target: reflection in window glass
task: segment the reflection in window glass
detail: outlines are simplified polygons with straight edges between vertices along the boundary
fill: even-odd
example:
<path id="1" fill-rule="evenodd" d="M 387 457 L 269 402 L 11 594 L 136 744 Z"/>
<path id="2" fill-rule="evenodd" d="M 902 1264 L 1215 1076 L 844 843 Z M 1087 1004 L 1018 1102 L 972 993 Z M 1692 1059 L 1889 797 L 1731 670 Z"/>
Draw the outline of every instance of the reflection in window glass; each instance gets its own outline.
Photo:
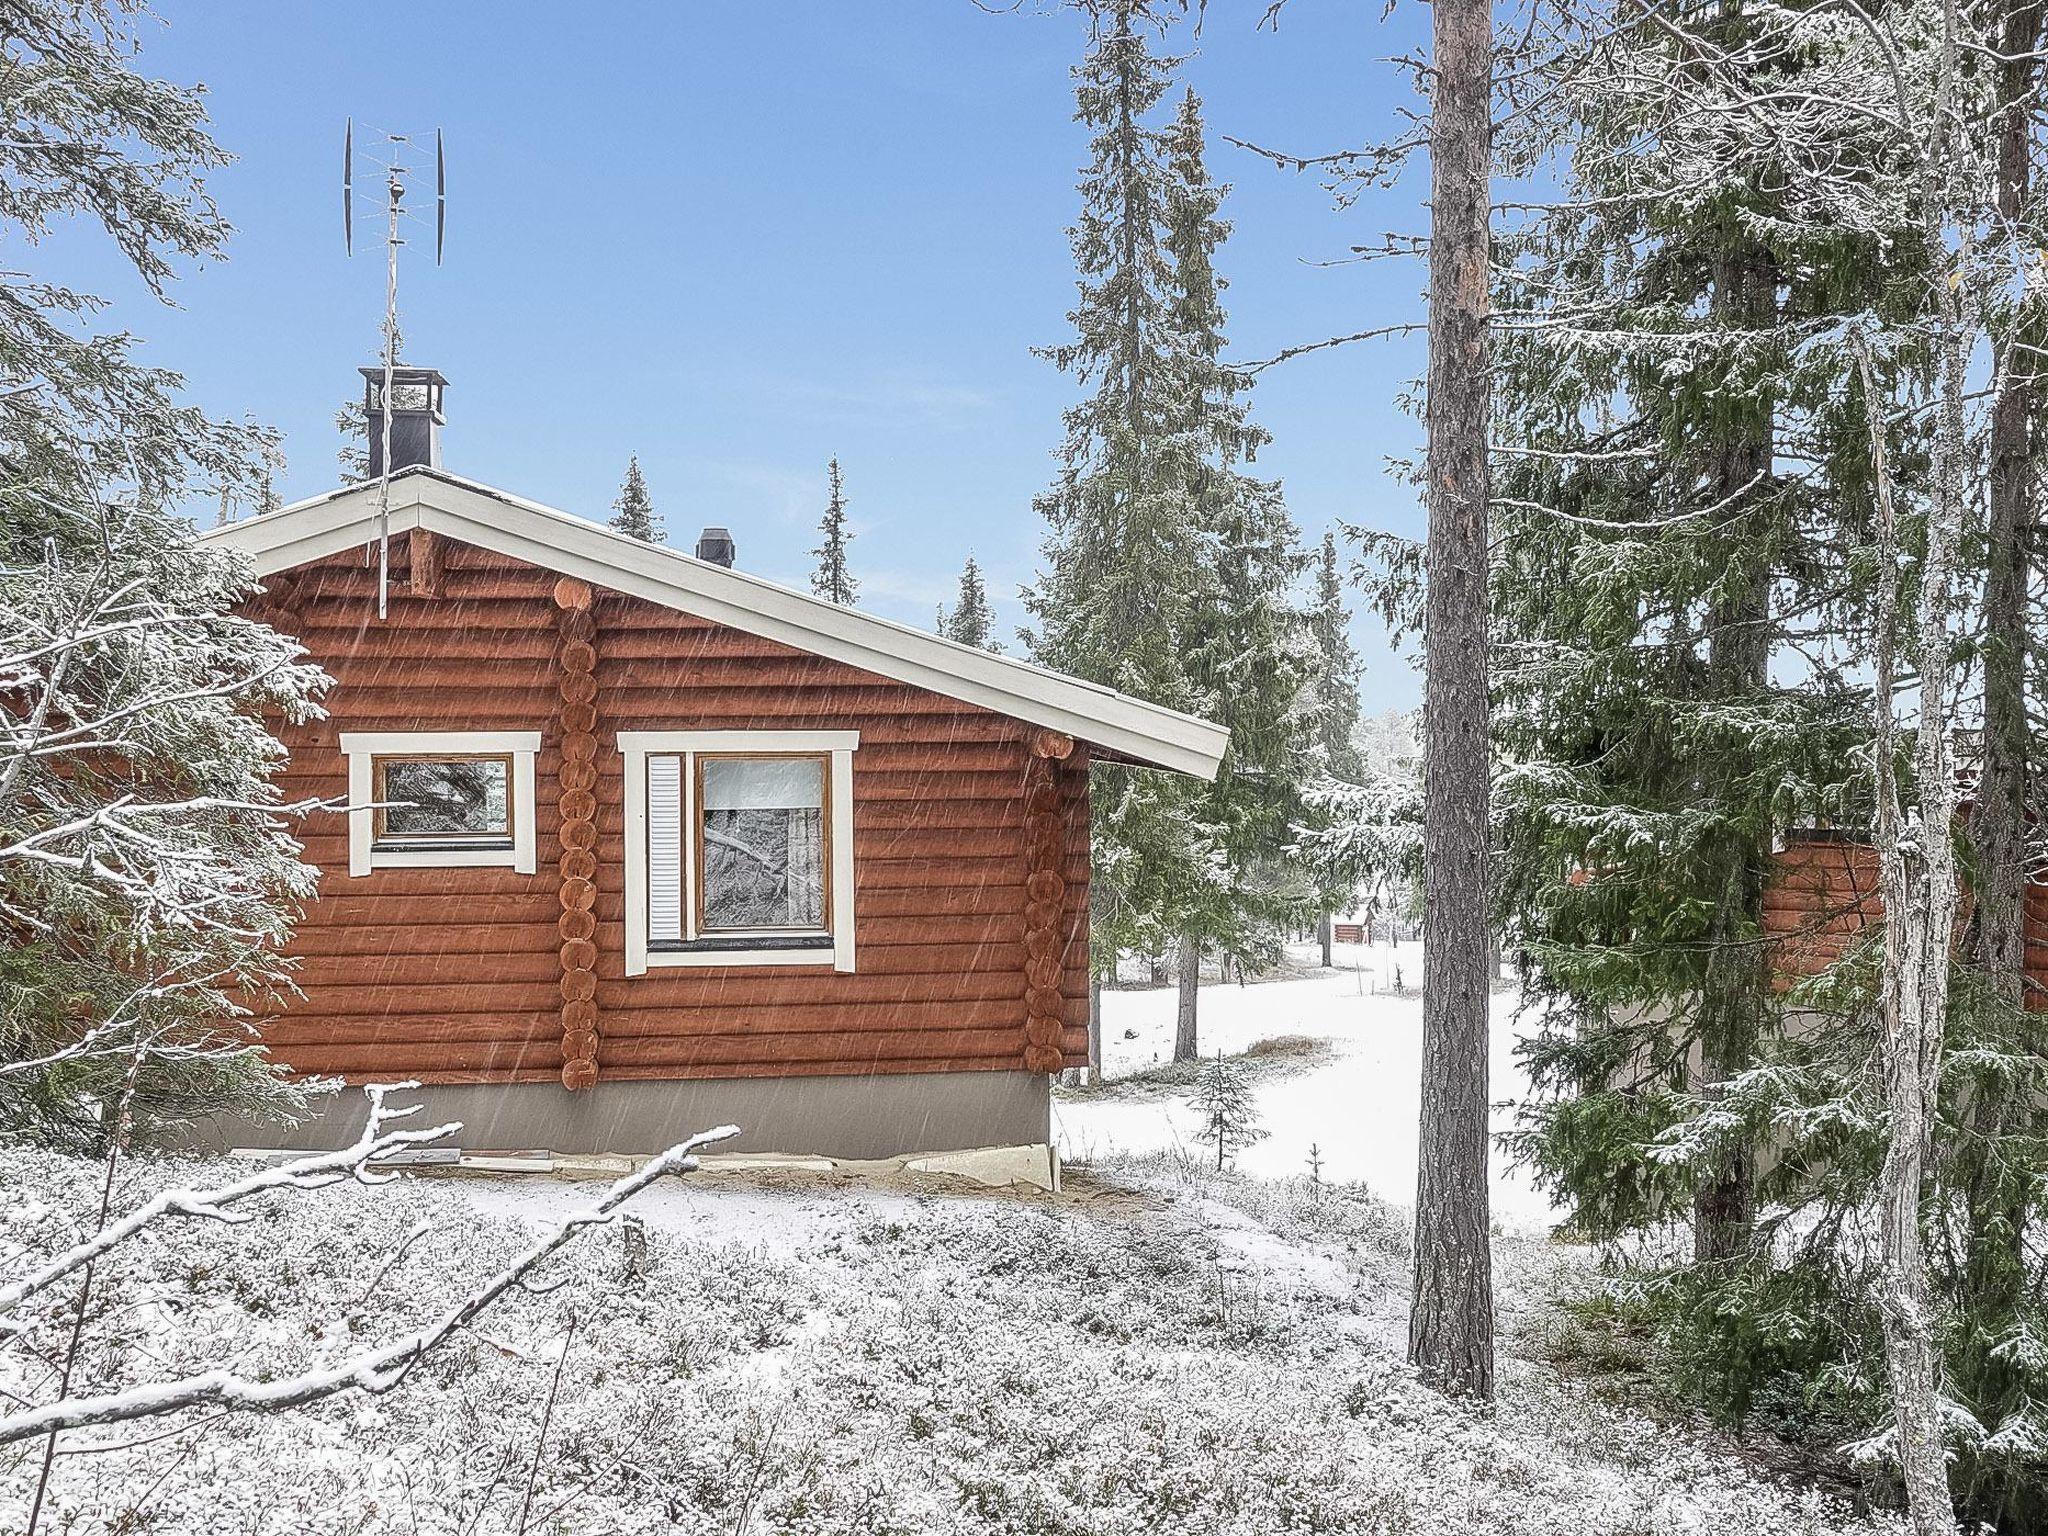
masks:
<path id="1" fill-rule="evenodd" d="M 808 758 L 701 759 L 702 926 L 706 929 L 797 928 L 816 930 L 824 927 L 825 859 L 824 760 Z"/>
<path id="2" fill-rule="evenodd" d="M 380 760 L 379 800 L 393 802 L 382 811 L 382 833 L 389 838 L 509 837 L 509 758 Z"/>

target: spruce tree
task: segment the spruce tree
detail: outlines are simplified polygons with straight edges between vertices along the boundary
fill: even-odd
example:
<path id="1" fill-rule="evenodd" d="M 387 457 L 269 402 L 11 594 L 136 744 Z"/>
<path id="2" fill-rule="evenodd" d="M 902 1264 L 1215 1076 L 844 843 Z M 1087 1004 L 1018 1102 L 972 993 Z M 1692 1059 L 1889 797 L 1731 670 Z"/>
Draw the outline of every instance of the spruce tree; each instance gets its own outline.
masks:
<path id="1" fill-rule="evenodd" d="M 1766 237 L 1788 169 L 1735 155 L 1717 169 L 1721 195 L 1705 203 L 1675 191 L 1666 157 L 1690 152 L 1640 135 L 1661 109 L 1660 95 L 1566 86 L 1557 102 L 1578 142 L 1573 198 L 1520 245 L 1531 275 L 1508 284 L 1506 303 L 1541 307 L 1504 334 L 1501 437 L 1531 450 L 1507 466 L 1493 602 L 1511 665 L 1501 677 L 1505 862 L 1499 887 L 1537 962 L 1536 991 L 1567 1003 L 1574 1028 L 1544 1036 L 1531 1057 L 1538 1079 L 1566 1091 L 1529 1145 L 1573 1200 L 1576 1219 L 1594 1236 L 1628 1230 L 1689 1203 L 1698 1259 L 1735 1260 L 1750 1251 L 1759 1129 L 1714 1112 L 1721 1135 L 1686 1167 L 1644 1153 L 1672 1117 L 1708 1115 L 1713 1101 L 1758 1059 L 1781 1006 L 1761 944 L 1772 840 L 1798 819 L 1817 820 L 1842 806 L 1869 714 L 1846 655 L 1823 646 L 1796 674 L 1773 666 L 1802 630 L 1846 623 L 1856 601 L 1837 550 L 1868 494 L 1856 475 L 1827 489 L 1785 469 L 1786 462 L 1849 462 L 1860 427 L 1840 409 L 1841 360 L 1795 347 L 1795 334 L 1863 304 L 1883 283 L 1882 263 L 1846 244 L 1815 249 Z M 1647 80 L 1684 67 L 1679 44 L 1642 22 L 1621 40 Z M 1617 1091 L 1609 1066 L 1636 1053 L 1655 1092 Z M 1713 28 L 1731 42 L 1747 23 L 1730 11 Z"/>
<path id="2" fill-rule="evenodd" d="M 949 614 L 941 607 L 939 632 L 942 636 L 960 643 L 996 652 L 1003 648 L 993 638 L 994 617 L 979 567 L 973 556 L 969 554 L 962 571 L 957 602 Z"/>
<path id="3" fill-rule="evenodd" d="M 1308 621 L 1314 652 L 1310 700 L 1321 776 L 1309 805 L 1305 805 L 1302 826 L 1306 843 L 1317 847 L 1319 836 L 1360 810 L 1358 798 L 1344 795 L 1343 786 L 1364 787 L 1366 770 L 1356 739 L 1360 724 L 1359 693 L 1361 665 L 1349 636 L 1350 615 L 1344 600 L 1343 582 L 1334 533 L 1326 531 L 1315 566 L 1315 591 Z M 1354 900 L 1360 875 L 1341 861 L 1332 864 L 1309 859 L 1309 866 L 1318 876 L 1322 898 L 1317 930 L 1323 965 L 1334 963 L 1334 915 Z"/>
<path id="4" fill-rule="evenodd" d="M 1190 496 L 1210 566 L 1190 614 L 1187 661 L 1217 720 L 1231 730 L 1231 744 L 1218 778 L 1198 796 L 1194 812 L 1213 851 L 1212 877 L 1189 893 L 1182 919 L 1182 949 L 1191 975 L 1200 951 L 1209 949 L 1240 970 L 1276 959 L 1283 933 L 1308 918 L 1319 904 L 1313 883 L 1291 852 L 1314 762 L 1316 721 L 1312 686 L 1319 667 L 1311 627 L 1297 604 L 1296 586 L 1307 565 L 1277 483 L 1253 476 L 1246 467 L 1269 437 L 1249 416 L 1249 378 L 1225 363 L 1224 281 L 1214 262 L 1231 229 L 1219 212 L 1228 189 L 1209 179 L 1199 99 L 1185 90 L 1166 138 L 1169 180 L 1165 225 L 1172 327 L 1186 346 L 1190 378 L 1184 430 L 1196 446 Z M 1184 1048 L 1193 1051 L 1195 993 L 1183 982 Z"/>
<path id="5" fill-rule="evenodd" d="M 614 515 L 607 525 L 615 531 L 646 542 L 659 544 L 665 541 L 665 531 L 653 504 L 636 454 L 630 460 L 620 491 L 614 502 Z"/>
<path id="6" fill-rule="evenodd" d="M 89 1148 L 113 1134 L 117 1105 L 137 1137 L 159 1141 L 199 1114 L 303 1107 L 304 1098 L 235 1025 L 245 998 L 288 982 L 276 958 L 298 903 L 312 896 L 314 872 L 299 862 L 272 776 L 284 759 L 267 721 L 307 719 L 326 683 L 293 640 L 230 612 L 254 587 L 245 561 L 196 545 L 179 503 L 261 498 L 268 434 L 210 420 L 180 399 L 178 376 L 138 362 L 129 336 L 92 334 L 95 297 L 17 274 L 1 277 L 0 354 L 14 387 L 0 426 L 0 782 L 0 1133 Z M 227 233 L 204 188 L 226 157 L 210 138 L 199 92 L 136 72 L 130 9 L 34 1 L 15 7 L 1 52 L 12 84 L 10 131 L 0 149 L 0 218 L 19 246 L 40 247 L 53 225 L 98 222 L 147 289 L 164 298 L 178 257 L 219 258 Z"/>
<path id="7" fill-rule="evenodd" d="M 1315 565 L 1315 593 L 1310 615 L 1310 631 L 1315 651 L 1312 694 L 1316 734 L 1325 770 L 1341 781 L 1356 783 L 1363 767 L 1355 737 L 1360 721 L 1360 683 L 1363 668 L 1349 634 L 1351 615 L 1346 604 L 1335 534 L 1326 530 Z"/>
<path id="8" fill-rule="evenodd" d="M 2022 1256 L 2044 1213 L 2041 1018 L 2012 1006 L 2011 940 L 1964 948 L 1946 1014 L 1948 1057 L 1922 1063 L 1930 1124 L 1916 1178 L 1885 1172 L 1898 1155 L 1884 1045 L 1905 1009 L 1882 985 L 1886 936 L 1873 925 L 1821 976 L 1788 987 L 1777 962 L 1856 926 L 1855 892 L 1837 887 L 1813 931 L 1778 935 L 1796 908 L 1772 906 L 1778 840 L 1821 829 L 1899 847 L 1900 819 L 1885 802 L 1918 803 L 1918 860 L 1945 854 L 1949 773 L 1927 739 L 1880 753 L 1871 720 L 1940 695 L 1923 687 L 1872 698 L 1869 662 L 1930 549 L 1952 548 L 1960 443 L 1988 447 L 1996 470 L 1998 393 L 1985 432 L 1956 432 L 1961 351 L 1993 353 L 2024 306 L 1987 305 L 1993 347 L 1953 346 L 1974 259 L 2012 271 L 2013 249 L 2039 249 L 2038 200 L 2016 196 L 1993 220 L 2002 68 L 1955 69 L 1944 39 L 1978 59 L 2022 59 L 1998 7 L 1902 6 L 1817 50 L 1803 16 L 1767 8 L 1719 8 L 1629 25 L 1559 67 L 1543 114 L 1573 148 L 1561 208 L 1509 243 L 1501 292 L 1520 313 L 1503 329 L 1503 441 L 1520 451 L 1500 501 L 1504 896 L 1534 960 L 1530 996 L 1552 1024 L 1531 1045 L 1536 1078 L 1559 1095 L 1526 1121 L 1523 1148 L 1589 1237 L 1632 1240 L 1689 1221 L 1693 1260 L 1630 1285 L 1671 1380 L 1729 1417 L 1878 1422 L 1887 1412 L 1879 1300 L 1895 1296 L 1864 1229 L 1887 1198 L 1892 1243 L 1901 1210 L 1919 1208 L 1930 1288 L 1913 1309 L 1935 1338 L 1959 1505 L 2000 1528 L 2028 1528 L 2048 1509 L 2039 1463 L 2010 1449 L 2040 1437 L 2048 1393 L 2039 1259 Z M 2010 551 L 1977 546 L 1991 647 L 2010 646 Z M 1872 532 L 1873 427 L 1896 472 L 1897 544 Z M 1986 665 L 1992 730 L 2012 732 L 2013 655 Z M 2016 731 L 1989 753 L 1998 797 L 2020 795 Z M 1921 631 L 1923 675 L 1968 653 Z M 1927 237 L 1923 221 L 1943 209 L 1971 238 Z M 1868 336 L 1875 363 L 1864 378 L 1845 339 Z M 1954 136 L 1938 154 L 1902 124 Z"/>
<path id="9" fill-rule="evenodd" d="M 369 479 L 370 453 L 370 418 L 360 392 L 341 403 L 333 421 L 342 441 L 336 455 L 342 483 L 349 486 Z M 392 357 L 403 365 L 403 330 L 394 329 Z M 380 336 L 379 360 L 382 355 Z"/>
<path id="10" fill-rule="evenodd" d="M 828 464 L 828 503 L 820 524 L 822 543 L 811 552 L 819 561 L 811 579 L 812 593 L 844 606 L 853 606 L 857 603 L 858 585 L 848 566 L 848 546 L 853 536 L 847 528 L 842 472 L 835 456 Z"/>
<path id="11" fill-rule="evenodd" d="M 1217 1172 L 1223 1171 L 1227 1161 L 1239 1151 L 1266 1138 L 1269 1133 L 1260 1125 L 1254 1097 L 1244 1077 L 1242 1064 L 1229 1059 L 1219 1050 L 1203 1069 L 1199 1089 L 1189 1103 L 1198 1118 L 1194 1139 L 1215 1148 Z"/>
<path id="12" fill-rule="evenodd" d="M 1174 708 L 1201 712 L 1212 702 L 1191 673 L 1186 652 L 1196 603 L 1212 572 L 1207 541 L 1197 522 L 1192 480 L 1202 452 L 1186 418 L 1197 371 L 1174 321 L 1171 262 L 1162 240 L 1171 184 L 1163 132 L 1148 121 L 1168 87 L 1173 61 L 1153 54 L 1148 40 L 1163 28 L 1153 0 L 1106 0 L 1095 14 L 1091 47 L 1074 71 L 1076 119 L 1089 130 L 1089 161 L 1080 181 L 1082 212 L 1068 233 L 1078 274 L 1072 338 L 1040 353 L 1086 386 L 1088 393 L 1065 411 L 1059 476 L 1034 503 L 1047 524 L 1040 577 L 1025 593 L 1030 654 L 1039 663 Z M 1198 788 L 1180 776 L 1104 763 L 1094 770 L 1091 935 L 1096 974 L 1109 973 L 1120 950 L 1155 953 L 1179 933 L 1179 915 L 1208 868 L 1209 838 L 1194 816 Z"/>

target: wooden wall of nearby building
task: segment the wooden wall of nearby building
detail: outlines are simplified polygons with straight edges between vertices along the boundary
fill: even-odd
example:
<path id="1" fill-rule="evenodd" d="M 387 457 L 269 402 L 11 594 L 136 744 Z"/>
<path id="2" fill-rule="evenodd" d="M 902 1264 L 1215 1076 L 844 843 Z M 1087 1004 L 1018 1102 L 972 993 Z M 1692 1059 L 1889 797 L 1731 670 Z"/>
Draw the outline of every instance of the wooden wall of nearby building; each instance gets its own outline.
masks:
<path id="1" fill-rule="evenodd" d="M 261 1032 L 278 1057 L 302 1072 L 447 1083 L 559 1080 L 581 1046 L 577 1025 L 593 1021 L 599 1078 L 712 1078 L 962 1070 L 1041 1070 L 1086 1059 L 1087 748 L 1049 759 L 1063 744 L 1021 722 L 617 593 L 588 593 L 588 626 L 564 620 L 581 584 L 489 551 L 419 535 L 395 539 L 389 619 L 375 619 L 374 573 L 355 552 L 273 577 L 255 611 L 299 636 L 336 681 L 326 720 L 282 731 L 292 759 L 281 785 L 288 797 L 343 795 L 342 731 L 539 729 L 536 874 L 500 869 L 382 869 L 350 878 L 344 817 L 322 813 L 306 825 L 306 856 L 323 874 L 292 945 L 302 997 L 264 1006 Z M 625 976 L 621 729 L 858 729 L 862 743 L 853 758 L 856 972 L 809 966 L 675 968 Z M 593 804 L 563 800 L 564 740 L 595 736 Z M 1027 1006 L 1027 969 L 1035 949 L 1055 955 L 1059 1029 L 1049 1056 L 1042 987 Z M 1026 886 L 1056 853 L 1063 855 L 1055 907 L 1033 906 Z M 565 858 L 564 843 L 588 842 L 591 859 Z M 587 868 L 592 888 L 579 896 L 573 877 Z M 572 650 L 586 627 L 591 655 Z"/>
<path id="2" fill-rule="evenodd" d="M 1792 841 L 1774 856 L 1774 877 L 1765 895 L 1765 931 L 1782 936 L 1774 954 L 1781 982 L 1820 972 L 1883 921 L 1876 852 L 1869 844 L 1851 840 L 1815 838 Z M 2026 961 L 2029 1006 L 2048 1010 L 2048 886 L 2036 882 L 2027 892 Z"/>

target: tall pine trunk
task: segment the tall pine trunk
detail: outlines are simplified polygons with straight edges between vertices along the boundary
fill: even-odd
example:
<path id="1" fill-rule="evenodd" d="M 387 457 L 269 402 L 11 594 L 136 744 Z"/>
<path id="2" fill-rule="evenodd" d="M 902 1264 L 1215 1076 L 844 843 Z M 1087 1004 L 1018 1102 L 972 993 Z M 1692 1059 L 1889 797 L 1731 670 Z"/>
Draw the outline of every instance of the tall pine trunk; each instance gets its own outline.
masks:
<path id="1" fill-rule="evenodd" d="M 1321 964 L 1326 969 L 1333 968 L 1334 920 L 1332 914 L 1324 913 L 1318 921 L 1318 936 L 1321 954 Z"/>
<path id="2" fill-rule="evenodd" d="M 2039 315 L 2023 309 L 2016 334 L 2000 338 L 1994 358 L 1995 397 L 1990 420 L 1986 567 L 1982 595 L 1983 763 L 1968 821 L 1975 866 L 1969 955 L 1999 1006 L 2017 1012 L 2026 1006 L 2025 931 L 2029 816 L 2033 787 L 2028 761 L 2031 732 L 2027 713 L 2028 599 L 2034 559 L 2035 521 L 2032 436 L 2041 398 L 2035 381 L 2044 334 Z M 2024 1279 L 2029 1210 L 2024 1181 L 1998 1177 L 1997 1158 L 1978 1159 L 1968 1179 L 1965 1281 L 1978 1306 L 2001 1316 L 2018 1304 Z M 2018 226 L 2030 197 L 2031 104 L 2044 11 L 2039 1 L 2007 10 L 2001 45 L 1997 198 L 1999 213 Z M 2013 1110 L 2026 1111 L 2006 1093 L 1981 1092 L 1969 1110 L 1977 1133 L 1987 1147 L 1997 1143 Z"/>
<path id="3" fill-rule="evenodd" d="M 1179 948 L 1176 1029 L 1173 1061 L 1178 1062 L 1195 1061 L 1198 1056 L 1197 1020 L 1199 988 L 1199 976 L 1202 948 L 1200 938 L 1187 934 L 1180 941 Z"/>
<path id="4" fill-rule="evenodd" d="M 1419 1161 L 1409 1359 L 1443 1390 L 1491 1398 L 1494 1378 L 1489 1231 L 1488 1130 L 1487 841 L 1490 755 L 1487 670 L 1489 355 L 1486 332 L 1490 273 L 1491 17 L 1489 0 L 1438 0 L 1433 7 L 1432 227 L 1430 240 L 1427 427 L 1428 577 L 1425 614 L 1425 853 L 1424 980 Z"/>
<path id="5" fill-rule="evenodd" d="M 1709 499 L 1745 509 L 1733 519 L 1722 595 L 1709 616 L 1706 693 L 1716 705 L 1757 697 L 1769 684 L 1770 558 L 1760 507 L 1773 460 L 1773 404 L 1767 395 L 1738 410 L 1726 425 L 1708 469 Z M 1730 825 L 1711 846 L 1713 915 L 1699 1000 L 1699 1066 L 1697 1090 L 1710 1099 L 1757 1058 L 1769 977 L 1763 952 L 1757 944 L 1770 851 L 1769 829 Z M 1755 1152 L 1745 1143 L 1723 1149 L 1694 1198 L 1694 1262 L 1706 1263 L 1737 1256 L 1749 1247 L 1754 1221 Z M 1727 333 L 1763 333 L 1775 326 L 1776 274 L 1767 255 L 1731 233 L 1731 248 L 1716 261 L 1710 305 L 1720 327 Z M 1739 779 L 1748 769 L 1739 756 L 1728 755 L 1715 770 Z"/>

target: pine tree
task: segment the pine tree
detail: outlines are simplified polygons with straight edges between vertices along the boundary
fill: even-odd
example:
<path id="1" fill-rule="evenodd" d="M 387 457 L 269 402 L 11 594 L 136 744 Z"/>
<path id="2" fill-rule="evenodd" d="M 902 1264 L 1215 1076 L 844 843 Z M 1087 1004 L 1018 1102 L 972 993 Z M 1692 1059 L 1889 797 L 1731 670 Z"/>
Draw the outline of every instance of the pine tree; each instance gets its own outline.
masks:
<path id="1" fill-rule="evenodd" d="M 1188 1102 L 1198 1118 L 1195 1140 L 1216 1147 L 1216 1168 L 1221 1173 L 1229 1157 L 1269 1136 L 1260 1123 L 1254 1097 L 1242 1074 L 1242 1067 L 1219 1050 L 1204 1068 L 1198 1093 Z"/>
<path id="2" fill-rule="evenodd" d="M 0 1133 L 93 1147 L 113 1132 L 103 1112 L 122 1101 L 137 1137 L 160 1140 L 193 1115 L 292 1108 L 305 1100 L 233 1026 L 241 997 L 285 983 L 276 958 L 297 903 L 311 896 L 315 873 L 301 864 L 271 777 L 283 761 L 265 718 L 305 719 L 326 682 L 291 639 L 229 612 L 253 587 L 245 562 L 193 545 L 180 500 L 260 496 L 270 435 L 210 420 L 177 398 L 177 376 L 136 362 L 130 338 L 89 333 L 98 300 L 64 288 L 9 277 L 0 316 L 0 356 L 34 361 L 0 422 L 0 684 L 0 942 Z M 205 178 L 226 159 L 208 135 L 198 92 L 136 73 L 127 10 L 47 3 L 22 6 L 3 50 L 12 75 L 37 87 L 20 93 L 0 166 L 10 233 L 37 244 L 55 222 L 99 222 L 148 289 L 163 297 L 177 256 L 219 257 L 227 231 L 205 193 Z"/>
<path id="3" fill-rule="evenodd" d="M 939 615 L 939 632 L 945 639 L 999 653 L 1003 647 L 993 639 L 994 617 L 979 567 L 973 556 L 969 554 L 962 571 L 957 602 L 949 615 L 942 605 Z"/>
<path id="4" fill-rule="evenodd" d="M 1153 55 L 1147 39 L 1163 27 L 1152 0 L 1106 0 L 1097 13 L 1090 49 L 1074 73 L 1077 120 L 1090 131 L 1090 157 L 1080 182 L 1082 213 L 1069 232 L 1078 278 L 1072 339 L 1041 353 L 1089 388 L 1066 412 L 1059 477 L 1035 503 L 1047 526 L 1041 575 L 1025 594 L 1030 655 L 1042 664 L 1169 707 L 1200 711 L 1211 702 L 1191 674 L 1186 653 L 1195 606 L 1212 575 L 1209 545 L 1197 522 L 1192 479 L 1202 451 L 1186 420 L 1198 370 L 1174 321 L 1170 259 L 1162 241 L 1171 182 L 1162 132 L 1147 121 L 1166 91 L 1174 61 Z M 1095 768 L 1092 788 L 1094 869 L 1089 902 L 1094 969 L 1103 975 L 1121 950 L 1156 952 L 1179 931 L 1178 915 L 1209 867 L 1207 835 L 1195 818 L 1195 787 L 1178 776 L 1108 764 Z"/>
<path id="5" fill-rule="evenodd" d="M 822 542 L 812 553 L 819 561 L 811 580 L 812 593 L 844 606 L 853 606 L 857 603 L 858 585 L 848 566 L 847 549 L 853 536 L 847 527 L 842 475 L 838 460 L 834 457 L 828 464 L 828 504 L 820 523 Z"/>
<path id="6" fill-rule="evenodd" d="M 665 541 L 665 530 L 652 502 L 637 455 L 629 457 L 629 464 L 619 493 L 613 504 L 615 513 L 607 525 L 615 531 L 646 542 L 658 544 Z"/>

